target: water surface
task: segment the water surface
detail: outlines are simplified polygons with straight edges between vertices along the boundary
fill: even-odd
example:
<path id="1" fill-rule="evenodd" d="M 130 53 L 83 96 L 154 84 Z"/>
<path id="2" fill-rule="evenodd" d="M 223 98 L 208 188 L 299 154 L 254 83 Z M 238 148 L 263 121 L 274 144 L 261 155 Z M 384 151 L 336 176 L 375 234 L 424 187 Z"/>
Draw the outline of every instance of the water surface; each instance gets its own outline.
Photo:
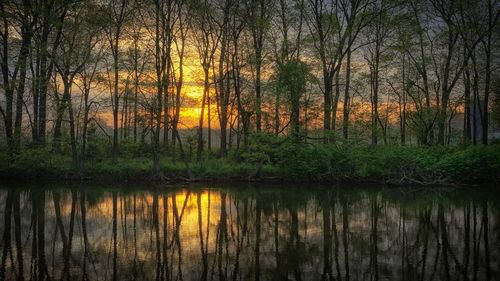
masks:
<path id="1" fill-rule="evenodd" d="M 59 184 L 16 184 L 2 183 L 0 187 L 0 280 L 500 280 L 500 194 L 493 189 L 394 189 L 386 188 L 287 186 L 278 187 L 238 185 L 228 186 L 207 185 L 195 186 L 135 186 L 87 185 L 71 186 Z"/>

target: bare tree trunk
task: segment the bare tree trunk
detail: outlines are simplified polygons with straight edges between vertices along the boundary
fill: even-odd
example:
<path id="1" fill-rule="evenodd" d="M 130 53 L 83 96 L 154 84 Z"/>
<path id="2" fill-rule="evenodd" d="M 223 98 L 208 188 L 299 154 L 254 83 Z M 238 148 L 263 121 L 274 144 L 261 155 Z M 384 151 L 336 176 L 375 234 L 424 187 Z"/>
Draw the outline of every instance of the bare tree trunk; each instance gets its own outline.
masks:
<path id="1" fill-rule="evenodd" d="M 121 33 L 118 28 L 116 34 L 116 39 L 114 48 L 113 57 L 114 82 L 113 103 L 113 107 L 112 111 L 113 115 L 113 132 L 112 153 L 112 162 L 117 164 L 118 152 L 118 121 L 119 99 L 119 78 L 118 55 L 118 41 Z"/>
<path id="2" fill-rule="evenodd" d="M 0 4 L 0 9 L 2 17 L 2 30 L 1 34 L 2 40 L 2 57 L 1 65 L 3 82 L 3 86 L 5 94 L 6 105 L 5 106 L 5 114 L 3 111 L 2 107 L 0 107 L 2 115 L 4 121 L 5 133 L 8 146 L 12 152 L 13 146 L 13 108 L 14 86 L 15 83 L 9 80 L 10 76 L 10 71 L 9 67 L 10 63 L 9 56 L 9 30 L 10 32 L 9 21 L 5 8 L 6 3 L 2 1 Z M 12 80 L 15 81 L 16 77 L 17 71 L 14 71 L 14 76 Z"/>
<path id="3" fill-rule="evenodd" d="M 347 52 L 346 65 L 345 86 L 344 96 L 343 109 L 343 135 L 344 139 L 348 139 L 349 124 L 350 102 L 350 87 L 351 65 L 351 57 L 352 53 L 351 46 L 349 46 Z"/>
<path id="4" fill-rule="evenodd" d="M 175 96 L 175 101 L 173 101 L 173 105 L 172 132 L 172 136 L 171 136 L 173 147 L 172 153 L 175 155 L 175 151 L 176 137 L 180 115 L 181 99 L 181 95 L 183 83 L 184 70 L 183 66 L 184 62 L 185 42 L 186 38 L 186 27 L 185 22 L 182 22 L 182 10 L 179 10 L 179 15 L 178 17 L 180 21 L 180 36 L 175 38 L 175 42 L 179 59 L 179 63 L 178 66 L 179 72 L 175 87 L 176 91 Z M 179 43 L 178 38 L 180 38 L 180 47 Z"/>
<path id="5" fill-rule="evenodd" d="M 260 133 L 262 129 L 262 92 L 261 77 L 263 58 L 264 37 L 267 26 L 267 21 L 269 17 L 269 13 L 267 4 L 267 0 L 249 0 L 250 4 L 249 15 L 251 19 L 251 30 L 253 43 L 255 64 L 255 77 L 254 79 L 255 95 L 256 131 Z"/>
<path id="6" fill-rule="evenodd" d="M 79 170 L 78 169 L 78 162 L 79 164 L 78 158 L 78 154 L 76 140 L 75 127 L 75 123 L 73 109 L 71 97 L 70 96 L 68 103 L 69 122 L 70 124 L 70 138 L 72 157 L 72 169 L 75 171 Z"/>
<path id="7" fill-rule="evenodd" d="M 207 151 L 210 152 L 212 151 L 212 130 L 211 126 L 212 122 L 212 115 L 211 104 L 212 98 L 209 90 L 207 98 Z"/>
<path id="8" fill-rule="evenodd" d="M 230 28 L 229 23 L 230 12 L 232 5 L 232 1 L 225 1 L 224 11 L 224 15 L 223 23 L 221 28 L 222 35 L 220 52 L 218 70 L 218 84 L 219 88 L 217 98 L 218 111 L 220 128 L 220 157 L 227 157 L 227 131 L 228 115 L 229 97 L 230 93 L 229 88 L 229 81 L 225 81 L 227 73 L 225 73 L 225 64 L 229 66 L 227 59 L 227 51 L 229 43 L 228 34 Z"/>
<path id="9" fill-rule="evenodd" d="M 57 106 L 55 125 L 54 129 L 52 146 L 52 150 L 57 152 L 60 148 L 62 125 L 64 114 L 70 98 L 70 96 L 69 92 L 65 88 L 62 96 L 59 100 Z"/>
<path id="10" fill-rule="evenodd" d="M 25 87 L 26 77 L 27 58 L 29 50 L 31 39 L 31 25 L 28 21 L 28 15 L 26 14 L 31 7 L 31 4 L 28 2 L 24 2 L 23 7 L 25 15 L 24 14 L 23 25 L 21 29 L 22 42 L 18 62 L 20 69 L 19 84 L 18 82 L 16 101 L 16 111 L 14 129 L 14 146 L 16 150 L 20 149 L 21 143 L 21 136 L 23 112 Z"/>
<path id="11" fill-rule="evenodd" d="M 403 52 L 402 57 L 402 89 L 401 96 L 402 107 L 400 111 L 400 141 L 402 145 L 406 145 L 406 118 L 407 96 L 406 73 L 405 56 Z"/>
<path id="12" fill-rule="evenodd" d="M 87 134 L 89 119 L 89 112 L 90 108 L 88 103 L 89 93 L 90 91 L 85 87 L 83 94 L 84 96 L 84 112 L 83 121 L 82 132 L 81 141 L 82 141 L 80 149 L 81 149 L 79 163 L 80 177 L 83 177 L 85 169 L 85 159 L 87 140 Z"/>
<path id="13" fill-rule="evenodd" d="M 339 64 L 339 69 L 335 74 L 335 95 L 333 98 L 332 106 L 331 129 L 332 133 L 335 134 L 336 128 L 336 120 L 338 107 L 338 103 L 340 95 L 340 66 Z M 333 141 L 335 141 L 335 137 L 333 135 Z"/>
<path id="14" fill-rule="evenodd" d="M 209 71 L 208 67 L 204 69 L 204 88 L 201 107 L 201 111 L 199 119 L 198 132 L 197 154 L 197 161 L 201 161 L 203 148 L 204 144 L 203 135 L 203 121 L 204 117 L 205 105 L 207 97 L 209 94 L 209 86 L 210 88 L 209 81 L 209 75 L 208 71 Z"/>
<path id="15" fill-rule="evenodd" d="M 493 27 L 495 26 L 498 16 L 494 20 L 493 9 L 493 5 L 491 0 L 488 0 L 488 26 L 490 30 L 484 43 L 485 59 L 485 79 L 484 100 L 482 112 L 483 112 L 482 118 L 482 143 L 486 145 L 488 144 L 488 138 L 489 116 L 489 101 L 491 82 L 491 46 Z"/>
<path id="16" fill-rule="evenodd" d="M 109 31 L 108 37 L 111 49 L 113 61 L 113 85 L 112 102 L 113 124 L 112 158 L 112 163 L 117 163 L 119 151 L 119 127 L 118 118 L 120 97 L 119 88 L 119 61 L 120 41 L 122 33 L 123 25 L 126 15 L 126 11 L 128 4 L 128 0 L 120 0 L 117 7 L 116 5 L 118 0 L 112 4 L 112 7 L 115 17 Z"/>
<path id="17" fill-rule="evenodd" d="M 134 142 L 137 142 L 138 126 L 139 118 L 138 105 L 139 83 L 139 61 L 138 63 L 139 49 L 138 42 L 139 40 L 138 35 L 134 32 L 138 32 L 134 30 L 133 45 L 133 60 L 134 82 L 134 90 L 133 119 L 133 136 Z"/>
<path id="18" fill-rule="evenodd" d="M 40 145 L 45 145 L 46 139 L 47 113 L 47 101 L 49 81 L 54 68 L 54 62 L 48 62 L 50 56 L 54 57 L 62 38 L 62 30 L 67 13 L 68 7 L 67 3 L 63 3 L 63 7 L 60 13 L 56 24 L 52 22 L 53 20 L 49 14 L 50 13 L 44 13 L 41 41 L 40 54 L 41 55 L 40 62 L 40 76 L 38 79 L 39 92 L 38 93 L 39 97 L 38 102 L 38 126 L 37 140 Z M 52 45 L 52 54 L 48 54 L 48 39 L 51 27 L 55 24 L 57 27 L 55 39 Z M 54 8 L 44 1 L 43 4 L 45 9 Z"/>

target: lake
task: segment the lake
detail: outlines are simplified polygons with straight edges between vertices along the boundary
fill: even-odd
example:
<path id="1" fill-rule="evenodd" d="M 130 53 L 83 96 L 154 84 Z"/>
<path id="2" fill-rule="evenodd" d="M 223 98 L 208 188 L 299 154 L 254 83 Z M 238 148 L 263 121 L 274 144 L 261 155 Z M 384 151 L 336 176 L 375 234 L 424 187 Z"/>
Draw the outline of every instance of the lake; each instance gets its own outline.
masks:
<path id="1" fill-rule="evenodd" d="M 58 183 L 35 184 L 9 183 L 0 183 L 0 213 L 1 257 L 0 280 L 490 280 L 500 280 L 500 192 L 492 188 L 396 188 L 348 186 L 334 187 L 284 184 L 280 186 L 238 184 L 228 185 L 211 184 L 166 186 L 124 186 L 100 184 L 69 185 Z"/>

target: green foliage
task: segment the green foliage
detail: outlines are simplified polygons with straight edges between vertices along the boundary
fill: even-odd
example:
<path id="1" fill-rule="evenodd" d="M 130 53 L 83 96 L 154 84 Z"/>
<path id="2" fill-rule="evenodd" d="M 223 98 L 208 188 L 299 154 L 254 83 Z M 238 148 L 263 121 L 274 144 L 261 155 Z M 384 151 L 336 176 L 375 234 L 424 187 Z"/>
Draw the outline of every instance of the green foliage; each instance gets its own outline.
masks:
<path id="1" fill-rule="evenodd" d="M 133 140 L 128 140 L 126 141 L 122 141 L 120 144 L 120 153 L 123 158 L 132 158 L 141 157 L 148 158 L 152 157 L 153 150 L 153 146 L 149 143 L 141 143 L 131 141 Z"/>
<path id="2" fill-rule="evenodd" d="M 0 170 L 6 170 L 8 167 L 11 160 L 10 157 L 9 153 L 9 149 L 5 146 L 0 146 Z"/>
<path id="3" fill-rule="evenodd" d="M 260 136 L 253 139 L 248 151 L 243 155 L 243 161 L 249 164 L 262 163 L 273 167 L 276 174 L 286 179 L 321 181 L 330 180 L 379 180 L 393 182 L 420 182 L 424 183 L 435 182 L 467 182 L 492 181 L 500 179 L 500 145 L 494 144 L 489 146 L 451 147 L 437 146 L 433 147 L 417 146 L 372 146 L 349 144 L 330 145 L 318 144 L 296 144 L 289 141 L 271 136 Z"/>
<path id="4" fill-rule="evenodd" d="M 3 172 L 7 172 L 8 176 L 29 177 L 39 177 L 43 176 L 48 178 L 57 176 L 58 175 L 64 175 L 69 171 L 71 160 L 70 154 L 63 154 L 53 153 L 48 149 L 35 149 L 27 148 L 8 158 L 2 159 L 1 161 L 7 160 L 7 162 L 2 164 L 1 169 L 2 167 Z"/>
<path id="5" fill-rule="evenodd" d="M 232 162 L 226 159 L 221 159 L 213 158 L 199 162 L 195 163 L 192 167 L 192 171 L 195 176 L 199 178 L 227 179 L 236 178 L 244 178 L 248 176 L 254 166 L 249 164 L 244 163 L 238 164 Z"/>
<path id="6" fill-rule="evenodd" d="M 292 101 L 300 98 L 300 95 L 305 92 L 305 89 L 307 82 L 314 79 L 314 76 L 310 72 L 309 66 L 305 63 L 299 60 L 290 60 L 280 66 L 278 70 L 278 83 L 279 87 L 285 90 L 289 95 L 289 99 Z"/>
<path id="7" fill-rule="evenodd" d="M 284 180 L 303 181 L 373 181 L 400 184 L 417 183 L 449 183 L 453 182 L 466 183 L 497 182 L 500 178 L 500 143 L 465 147 L 453 146 L 370 146 L 350 143 L 328 144 L 311 144 L 297 143 L 288 138 L 265 134 L 257 134 L 250 137 L 248 147 L 237 152 L 230 150 L 230 158 L 218 158 L 216 154 L 207 152 L 201 162 L 191 161 L 189 165 L 195 177 L 199 179 L 219 179 L 280 178 Z M 109 154 L 99 146 L 100 141 L 92 140 L 89 144 L 89 152 L 86 156 L 85 175 L 94 178 L 104 178 L 116 180 L 144 180 L 151 179 L 153 174 L 152 158 L 147 148 L 129 143 L 122 143 L 122 151 L 117 163 L 112 163 Z M 0 155 L 0 177 L 34 178 L 64 178 L 71 173 L 70 168 L 71 158 L 69 153 L 54 153 L 47 149 L 24 148 L 19 154 L 11 156 L 4 149 Z M 184 164 L 179 158 L 180 154 L 176 152 L 177 161 L 166 155 L 162 155 L 160 167 L 166 177 L 173 179 L 186 177 L 186 169 Z"/>
<path id="8" fill-rule="evenodd" d="M 271 162 L 276 156 L 276 150 L 282 143 L 287 141 L 287 140 L 271 134 L 255 134 L 250 137 L 248 146 L 241 156 L 248 163 L 255 165 L 259 165 L 271 163 Z"/>
<path id="9" fill-rule="evenodd" d="M 109 157 L 110 153 L 109 146 L 110 148 L 109 140 L 102 138 L 93 137 L 89 137 L 86 149 L 85 156 L 84 156 L 86 160 L 101 161 L 102 161 L 108 157 Z"/>
<path id="10" fill-rule="evenodd" d="M 104 161 L 94 164 L 87 168 L 87 172 L 89 175 L 110 177 L 116 179 L 125 180 L 140 179 L 147 178 L 151 174 L 152 170 L 152 163 L 151 159 L 145 158 L 131 158 L 125 159 L 121 158 L 123 159 L 119 159 L 117 163 L 113 163 L 108 159 Z"/>
<path id="11" fill-rule="evenodd" d="M 477 146 L 471 146 L 465 149 L 452 149 L 447 153 L 443 153 L 432 165 L 432 169 L 441 174 L 456 179 L 460 179 L 468 181 L 485 180 L 492 180 L 500 178 L 500 146 L 498 145 L 484 146 L 481 145 Z"/>

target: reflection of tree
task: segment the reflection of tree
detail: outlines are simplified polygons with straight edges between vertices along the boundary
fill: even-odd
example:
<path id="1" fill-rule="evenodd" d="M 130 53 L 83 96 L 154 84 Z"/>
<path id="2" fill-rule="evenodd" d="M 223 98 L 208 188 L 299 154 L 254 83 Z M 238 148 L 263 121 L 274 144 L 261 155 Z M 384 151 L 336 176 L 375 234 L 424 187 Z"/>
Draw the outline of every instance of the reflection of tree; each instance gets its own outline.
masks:
<path id="1" fill-rule="evenodd" d="M 332 227 L 334 242 L 334 255 L 336 267 L 337 275 L 337 280 L 341 281 L 341 271 L 339 259 L 339 241 L 337 228 L 336 215 L 336 210 L 335 205 L 336 201 L 334 197 L 331 204 L 332 222 Z"/>
<path id="2" fill-rule="evenodd" d="M 408 242 L 407 231 L 407 221 L 406 210 L 400 205 L 399 214 L 400 212 L 399 223 L 399 239 L 401 239 L 401 249 L 402 247 L 401 254 L 401 278 L 404 280 L 411 280 L 412 276 L 410 273 L 414 271 L 414 267 L 412 263 L 411 263 L 409 259 L 409 255 L 407 247 Z M 417 235 L 417 241 L 419 238 L 420 230 Z"/>
<path id="3" fill-rule="evenodd" d="M 258 281 L 260 280 L 260 254 L 261 232 L 261 216 L 262 204 L 261 200 L 260 195 L 261 194 L 257 193 L 256 198 L 256 211 L 255 232 L 256 230 L 255 237 L 255 250 L 254 254 L 255 264 L 255 280 Z"/>
<path id="4" fill-rule="evenodd" d="M 113 254 L 113 258 L 112 265 L 113 269 L 112 276 L 112 280 L 115 281 L 117 280 L 117 261 L 118 257 L 117 252 L 117 192 L 113 190 L 112 195 L 112 234 Z"/>
<path id="5" fill-rule="evenodd" d="M 329 195 L 328 193 L 322 201 L 323 225 L 323 269 L 322 280 L 333 280 L 332 274 L 331 257 L 332 242 L 331 239 L 332 238 L 331 231 L 331 222 L 330 213 L 331 213 L 329 201 Z"/>
<path id="6" fill-rule="evenodd" d="M 18 275 L 17 280 L 24 280 L 24 263 L 22 247 L 21 231 L 20 206 L 20 196 L 19 191 L 15 190 L 17 191 L 13 191 L 13 207 L 14 217 L 15 233 L 16 253 L 18 268 Z"/>
<path id="7" fill-rule="evenodd" d="M 442 280 L 487 280 L 492 278 L 488 276 L 489 240 L 487 236 L 488 213 L 487 208 L 483 204 L 480 211 L 476 202 L 472 201 L 465 204 L 462 211 L 450 211 L 444 203 L 438 201 L 435 219 L 433 221 L 433 205 L 428 206 L 418 212 L 418 223 L 414 232 L 416 232 L 413 242 L 403 235 L 403 259 L 401 266 L 404 278 L 412 279 L 412 271 L 417 272 L 418 280 L 434 280 L 438 278 Z M 400 213 L 403 219 L 403 227 L 411 223 L 407 218 L 407 212 L 402 206 Z M 412 234 L 407 228 L 405 233 Z M 457 214 L 462 221 L 456 219 Z M 417 260 L 410 260 L 413 256 Z M 485 249 L 481 253 L 481 247 Z M 484 268 L 480 271 L 482 264 Z"/>
<path id="8" fill-rule="evenodd" d="M 474 250 L 473 257 L 473 281 L 479 280 L 477 278 L 479 266 L 478 267 L 479 261 L 479 247 L 480 241 L 478 237 L 477 224 L 477 206 L 475 202 L 473 204 L 473 246 Z"/>
<path id="9" fill-rule="evenodd" d="M 133 266 L 133 280 L 137 280 L 138 274 L 138 261 L 137 240 L 137 197 L 135 193 L 133 195 L 133 245 L 134 249 Z"/>
<path id="10" fill-rule="evenodd" d="M 68 233 L 67 235 L 65 229 L 62 219 L 60 203 L 61 199 L 60 191 L 53 192 L 54 209 L 55 211 L 57 228 L 59 229 L 61 237 L 63 248 L 63 267 L 61 279 L 64 280 L 69 280 L 70 278 L 69 266 L 71 255 L 71 251 L 73 239 L 75 217 L 77 196 L 76 191 L 72 190 L 71 193 L 72 197 L 71 204 L 70 219 Z"/>
<path id="11" fill-rule="evenodd" d="M 431 214 L 431 210 L 427 207 L 419 216 L 419 228 L 421 232 L 423 232 L 424 237 L 423 240 L 423 245 L 421 261 L 422 265 L 420 274 L 421 280 L 424 280 L 426 272 L 427 261 L 428 255 L 428 249 L 431 227 L 431 222 L 430 218 Z"/>
<path id="12" fill-rule="evenodd" d="M 12 206 L 13 196 L 11 191 L 8 191 L 5 207 L 4 216 L 4 231 L 2 239 L 3 245 L 0 272 L 0 280 L 5 280 L 6 263 L 7 261 L 8 255 L 11 250 L 11 228 L 12 210 Z"/>
<path id="13" fill-rule="evenodd" d="M 173 211 L 175 222 L 175 226 L 173 239 L 172 244 L 173 242 L 177 246 L 178 256 L 178 275 L 175 279 L 182 280 L 183 280 L 182 269 L 182 249 L 180 235 L 179 235 L 182 219 L 190 196 L 190 192 L 186 193 L 182 208 L 180 214 L 179 213 L 176 200 L 176 196 L 172 197 L 172 203 Z"/>
<path id="14" fill-rule="evenodd" d="M 37 224 L 33 229 L 33 248 L 32 263 L 34 262 L 35 269 L 33 273 L 38 275 L 38 280 L 42 281 L 50 278 L 49 277 L 45 254 L 45 192 L 42 190 L 31 190 L 32 209 L 33 207 L 32 220 L 33 224 Z"/>
<path id="15" fill-rule="evenodd" d="M 463 222 L 464 226 L 464 239 L 463 243 L 464 247 L 463 253 L 463 259 L 464 269 L 462 273 L 463 275 L 463 280 L 467 280 L 468 278 L 469 259 L 470 253 L 470 235 L 471 213 L 471 205 L 467 203 L 464 209 L 464 218 Z"/>
<path id="16" fill-rule="evenodd" d="M 240 255 L 243 248 L 243 244 L 248 232 L 248 197 L 243 200 L 243 218 L 241 218 L 240 211 L 239 202 L 237 201 L 235 202 L 236 210 L 236 229 L 237 227 L 236 235 L 235 244 L 236 242 L 234 269 L 232 275 L 232 281 L 236 281 L 240 273 Z"/>
<path id="17" fill-rule="evenodd" d="M 86 198 L 86 192 L 84 191 L 80 193 L 80 203 L 81 219 L 81 223 L 83 239 L 84 254 L 83 255 L 82 274 L 82 278 L 84 281 L 89 280 L 89 278 L 87 270 L 87 262 L 89 258 L 89 241 L 87 231 L 87 219 Z"/>
<path id="18" fill-rule="evenodd" d="M 163 200 L 163 245 L 162 249 L 163 255 L 162 272 L 161 276 L 162 280 L 169 280 L 170 275 L 169 262 L 167 250 L 168 250 L 168 197 L 165 195 L 162 196 Z"/>
<path id="19" fill-rule="evenodd" d="M 484 228 L 483 232 L 484 236 L 484 240 L 485 262 L 485 267 L 486 280 L 490 280 L 491 278 L 490 258 L 488 234 L 489 230 L 488 209 L 488 205 L 486 201 L 487 200 L 483 200 L 482 205 L 482 221 Z"/>
<path id="20" fill-rule="evenodd" d="M 386 277 L 404 280 L 494 280 L 498 271 L 494 265 L 499 253 L 493 245 L 498 231 L 492 223 L 498 219 L 491 212 L 495 207 L 490 200 L 474 199 L 451 204 L 441 199 L 415 207 L 400 202 L 393 204 L 379 193 L 364 193 L 355 200 L 350 195 L 329 191 L 311 197 L 295 196 L 283 191 L 264 191 L 239 193 L 229 190 L 196 193 L 196 200 L 190 200 L 190 193 L 163 193 L 156 191 L 124 195 L 116 191 L 96 196 L 96 192 L 59 189 L 50 193 L 50 203 L 45 205 L 46 193 L 39 189 L 30 191 L 29 196 L 17 190 L 8 190 L 0 194 L 1 217 L 0 250 L 0 280 L 35 280 L 70 279 L 93 280 L 102 276 L 110 280 L 132 279 L 137 280 L 259 280 L 343 280 L 364 278 L 374 280 Z M 216 215 L 211 209 L 215 195 L 220 208 Z M 22 259 L 31 260 L 31 264 L 24 265 Z"/>
<path id="21" fill-rule="evenodd" d="M 201 204 L 201 192 L 198 192 L 197 197 L 197 202 L 198 222 L 198 226 L 200 246 L 200 251 L 202 259 L 202 274 L 200 280 L 205 281 L 207 280 L 208 266 L 208 259 L 207 255 L 208 247 L 209 228 L 210 206 L 210 193 L 208 196 L 207 219 L 207 225 L 206 238 L 204 238 L 203 231 L 202 205 Z M 206 242 L 203 240 L 206 239 Z"/>
<path id="22" fill-rule="evenodd" d="M 296 280 L 298 281 L 302 280 L 301 273 L 301 261 L 305 259 L 304 255 L 306 254 L 304 250 L 303 244 L 300 240 L 299 229 L 298 213 L 297 206 L 290 204 L 289 211 L 291 219 L 290 236 L 290 244 L 292 252 L 292 255 L 290 256 L 291 268 L 293 268 L 294 275 Z"/>
<path id="23" fill-rule="evenodd" d="M 342 231 L 343 241 L 344 256 L 345 268 L 345 281 L 349 281 L 350 277 L 349 268 L 349 218 L 349 211 L 347 205 L 347 201 L 345 198 L 341 198 L 342 209 L 343 233 Z"/>
<path id="24" fill-rule="evenodd" d="M 123 234 L 123 239 L 124 249 L 128 254 L 128 246 L 127 221 L 128 221 L 127 217 L 128 213 L 127 206 L 128 196 L 127 198 L 125 195 L 121 196 L 120 197 L 120 206 L 121 206 L 120 210 L 121 216 L 120 214 L 122 230 Z"/>
<path id="25" fill-rule="evenodd" d="M 445 274 L 447 279 L 451 278 L 450 271 L 450 266 L 448 262 L 448 254 L 455 263 L 455 267 L 458 272 L 464 272 L 466 276 L 466 269 L 463 264 L 459 261 L 453 248 L 450 244 L 450 237 L 447 228 L 450 223 L 446 223 L 444 216 L 443 206 L 440 204 L 438 208 L 439 220 L 441 227 L 442 234 L 443 256 L 443 260 L 445 268 Z"/>
<path id="26" fill-rule="evenodd" d="M 380 211 L 380 208 L 377 201 L 377 197 L 373 197 L 371 204 L 371 221 L 370 244 L 370 272 L 371 280 L 375 280 L 375 281 L 379 280 L 378 257 L 378 219 Z"/>
<path id="27" fill-rule="evenodd" d="M 439 225 L 441 233 L 441 243 L 443 248 L 442 253 L 442 258 L 443 258 L 442 262 L 444 267 L 444 271 L 443 273 L 445 278 L 442 279 L 446 280 L 450 280 L 450 267 L 448 257 L 448 246 L 449 248 L 448 240 L 448 236 L 446 226 L 446 222 L 444 216 L 443 204 L 438 204 L 438 217 Z"/>
<path id="28" fill-rule="evenodd" d="M 284 273 L 285 275 L 284 268 L 281 258 L 279 246 L 280 237 L 279 236 L 279 211 L 278 200 L 275 199 L 277 198 L 273 198 L 273 209 L 274 221 L 273 219 L 274 225 L 274 233 L 275 255 L 276 267 L 275 276 L 274 280 L 281 280 L 285 278 Z"/>
<path id="29" fill-rule="evenodd" d="M 153 223 L 155 238 L 155 247 L 156 259 L 155 257 L 156 265 L 156 273 L 155 277 L 157 281 L 162 280 L 163 280 L 163 276 L 161 276 L 162 266 L 162 261 L 160 245 L 159 228 L 158 207 L 158 195 L 157 191 L 154 191 L 153 196 L 153 204 L 152 208 L 153 218 Z"/>
<path id="30" fill-rule="evenodd" d="M 218 227 L 216 243 L 217 245 L 216 256 L 218 257 L 217 261 L 218 269 L 219 281 L 223 281 L 227 280 L 227 276 L 226 267 L 223 267 L 223 250 L 224 245 L 227 245 L 227 223 L 226 200 L 226 193 L 222 191 L 221 195 L 220 218 Z"/>

